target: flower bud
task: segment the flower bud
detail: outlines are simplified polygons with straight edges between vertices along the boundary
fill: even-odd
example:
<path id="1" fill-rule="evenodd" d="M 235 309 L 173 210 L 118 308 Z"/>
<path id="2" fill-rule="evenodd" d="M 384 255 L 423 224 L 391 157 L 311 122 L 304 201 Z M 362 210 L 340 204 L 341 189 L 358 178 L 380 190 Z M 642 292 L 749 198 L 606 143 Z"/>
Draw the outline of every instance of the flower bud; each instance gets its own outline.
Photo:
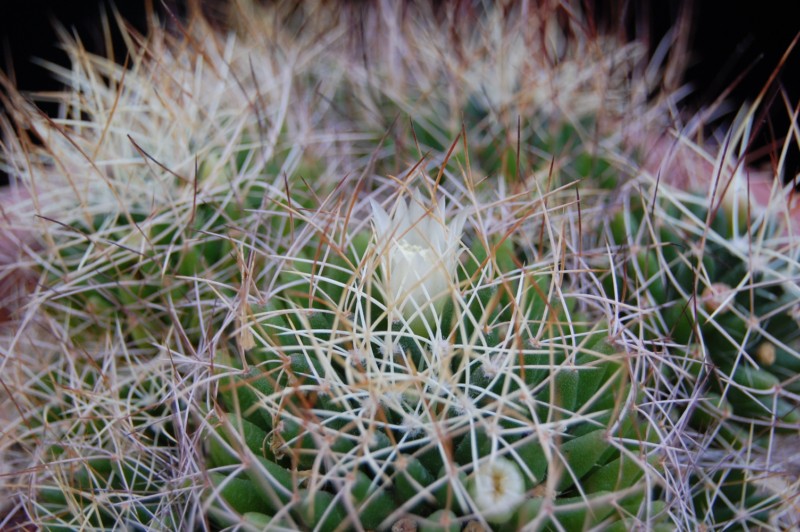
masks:
<path id="1" fill-rule="evenodd" d="M 437 323 L 454 283 L 464 219 L 463 213 L 456 217 L 448 226 L 445 222 L 445 201 L 441 200 L 429 209 L 425 208 L 421 195 L 417 192 L 409 203 L 400 202 L 391 217 L 377 202 L 371 201 L 376 248 L 380 258 L 382 279 L 388 307 L 392 319 L 402 318 L 411 322 L 413 328 L 418 329 L 426 322 L 433 327 Z"/>

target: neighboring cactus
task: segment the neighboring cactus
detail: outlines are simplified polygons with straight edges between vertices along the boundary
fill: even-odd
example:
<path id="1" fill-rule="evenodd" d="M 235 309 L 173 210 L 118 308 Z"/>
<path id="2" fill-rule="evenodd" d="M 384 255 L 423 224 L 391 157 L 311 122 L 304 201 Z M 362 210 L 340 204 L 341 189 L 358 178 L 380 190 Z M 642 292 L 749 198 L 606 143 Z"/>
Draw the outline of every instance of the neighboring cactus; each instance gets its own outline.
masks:
<path id="1" fill-rule="evenodd" d="M 800 339 L 797 311 L 800 300 L 797 259 L 800 249 L 793 233 L 797 229 L 782 193 L 773 186 L 769 196 L 762 193 L 770 185 L 737 169 L 738 163 L 722 157 L 707 178 L 717 175 L 706 194 L 701 183 L 695 190 L 676 190 L 667 183 L 655 183 L 645 176 L 608 222 L 607 238 L 625 259 L 623 267 L 612 269 L 603 281 L 607 294 L 621 295 L 644 311 L 636 315 L 646 339 L 665 345 L 664 377 L 676 397 L 683 396 L 686 407 L 671 414 L 676 425 L 682 427 L 686 438 L 695 431 L 702 445 L 697 451 L 704 464 L 713 455 L 717 461 L 694 471 L 693 502 L 684 501 L 701 521 L 722 524 L 735 520 L 745 526 L 785 526 L 796 522 L 796 515 L 783 522 L 779 516 L 786 510 L 784 495 L 762 489 L 763 480 L 773 475 L 773 466 L 747 464 L 773 446 L 777 434 L 796 434 L 800 426 L 797 372 L 800 367 Z"/>

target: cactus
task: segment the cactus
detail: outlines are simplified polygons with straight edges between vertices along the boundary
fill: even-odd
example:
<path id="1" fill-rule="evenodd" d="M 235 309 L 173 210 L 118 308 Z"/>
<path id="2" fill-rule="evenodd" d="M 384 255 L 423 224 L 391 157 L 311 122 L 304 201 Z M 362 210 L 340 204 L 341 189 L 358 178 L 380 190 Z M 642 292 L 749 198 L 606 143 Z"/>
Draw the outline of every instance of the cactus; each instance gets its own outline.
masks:
<path id="1" fill-rule="evenodd" d="M 212 467 L 225 469 L 239 491 L 221 499 L 241 514 L 251 507 L 235 503 L 241 493 L 263 490 L 262 513 L 271 518 L 288 516 L 299 527 L 383 529 L 412 516 L 423 526 L 432 514 L 455 515 L 460 524 L 472 520 L 499 526 L 511 522 L 533 489 L 555 504 L 568 499 L 576 508 L 596 492 L 587 486 L 611 487 L 596 510 L 582 518 L 587 526 L 635 516 L 652 491 L 642 481 L 653 468 L 657 437 L 640 413 L 623 351 L 609 334 L 607 325 L 547 258 L 535 264 L 517 266 L 519 249 L 511 237 L 460 230 L 471 218 L 467 206 L 451 221 L 442 201 L 435 208 L 418 192 L 409 199 L 397 198 L 392 216 L 374 200 L 359 202 L 348 211 L 352 219 L 373 219 L 372 238 L 345 233 L 345 216 L 327 212 L 326 234 L 317 234 L 321 225 L 310 218 L 295 236 L 309 255 L 324 242 L 340 242 L 345 249 L 310 264 L 303 260 L 278 272 L 265 309 L 254 307 L 251 320 L 241 325 L 252 330 L 253 347 L 218 360 L 221 427 L 209 443 Z M 299 492 L 324 500 L 337 515 L 346 514 L 344 522 L 310 512 Z M 414 267 L 417 276 L 410 282 L 403 269 Z M 624 478 L 619 475 L 622 461 L 626 468 Z"/>
<path id="2" fill-rule="evenodd" d="M 577 4 L 568 21 L 544 5 L 522 17 L 523 6 L 433 10 L 425 6 L 258 6 L 238 1 L 225 36 L 198 14 L 175 36 L 156 27 L 148 40 L 126 32 L 131 61 L 127 70 L 68 41 L 73 71 L 53 70 L 68 86 L 58 97 L 64 115 L 49 121 L 11 87 L 4 88 L 14 115 L 4 126 L 2 165 L 27 192 L 3 208 L 2 225 L 18 256 L 7 269 L 19 285 L 2 316 L 3 418 L 9 418 L 0 464 L 18 475 L 0 475 L 21 522 L 40 528 L 371 530 L 408 527 L 423 530 L 559 530 L 750 526 L 792 527 L 791 468 L 775 466 L 775 447 L 797 431 L 797 250 L 788 210 L 776 195 L 763 211 L 729 177 L 739 162 L 731 152 L 713 155 L 679 134 L 679 143 L 718 163 L 700 174 L 723 176 L 712 190 L 683 190 L 652 175 L 644 156 L 652 126 L 659 130 L 669 107 L 651 98 L 653 76 L 638 76 L 643 48 L 585 32 Z M 731 132 L 731 146 L 743 145 L 752 113 Z M 358 43 L 353 26 L 386 38 Z M 453 31 L 441 32 L 441 13 Z"/>
<path id="3" fill-rule="evenodd" d="M 644 336 L 665 346 L 664 378 L 672 390 L 686 397 L 686 408 L 672 414 L 674 422 L 700 438 L 700 448 L 689 448 L 704 465 L 694 471 L 693 501 L 684 501 L 702 522 L 721 524 L 736 521 L 743 526 L 790 526 L 796 519 L 786 512 L 781 494 L 764 487 L 764 477 L 769 475 L 759 457 L 782 434 L 796 434 L 800 422 L 794 369 L 800 360 L 800 341 L 796 311 L 800 295 L 796 282 L 797 247 L 794 218 L 777 185 L 771 186 L 740 171 L 736 159 L 722 156 L 708 174 L 717 178 L 688 190 L 677 190 L 644 174 L 637 193 L 631 193 L 607 222 L 607 239 L 619 248 L 621 259 L 603 281 L 607 293 L 613 293 L 615 285 L 623 285 L 628 299 L 642 309 Z M 744 140 L 751 114 L 745 112 L 740 126 L 731 131 L 731 146 Z"/>

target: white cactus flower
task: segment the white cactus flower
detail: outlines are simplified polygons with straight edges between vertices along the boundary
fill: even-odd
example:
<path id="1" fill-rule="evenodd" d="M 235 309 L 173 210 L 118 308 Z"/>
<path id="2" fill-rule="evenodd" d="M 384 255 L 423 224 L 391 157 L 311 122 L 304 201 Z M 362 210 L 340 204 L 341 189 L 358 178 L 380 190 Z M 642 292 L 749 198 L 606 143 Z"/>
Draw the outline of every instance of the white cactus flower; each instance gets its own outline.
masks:
<path id="1" fill-rule="evenodd" d="M 429 324 L 435 324 L 453 286 L 465 217 L 464 213 L 459 214 L 448 226 L 445 222 L 445 203 L 443 199 L 427 210 L 421 194 L 417 191 L 408 205 L 403 201 L 399 202 L 393 215 L 389 215 L 379 204 L 371 200 L 375 241 L 379 255 L 388 308 L 393 312 L 392 320 L 401 316 L 417 328 L 427 320 Z"/>
<path id="2" fill-rule="evenodd" d="M 516 464 L 507 459 L 497 457 L 481 465 L 473 474 L 470 484 L 470 494 L 477 508 L 488 521 L 497 524 L 502 524 L 510 519 L 519 505 L 524 501 L 526 489 L 523 476 Z"/>

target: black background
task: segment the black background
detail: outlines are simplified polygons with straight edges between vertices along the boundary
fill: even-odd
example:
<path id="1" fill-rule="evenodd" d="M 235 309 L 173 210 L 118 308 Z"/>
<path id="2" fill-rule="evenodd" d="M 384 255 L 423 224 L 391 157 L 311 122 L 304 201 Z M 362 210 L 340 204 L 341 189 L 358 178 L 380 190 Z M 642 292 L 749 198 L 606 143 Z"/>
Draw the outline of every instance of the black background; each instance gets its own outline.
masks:
<path id="1" fill-rule="evenodd" d="M 684 78 L 695 89 L 684 103 L 688 109 L 699 109 L 708 106 L 726 89 L 736 84 L 730 93 L 731 108 L 735 109 L 754 98 L 763 89 L 787 48 L 800 29 L 800 23 L 791 10 L 793 2 L 778 0 L 744 1 L 698 0 L 691 2 L 676 0 L 645 2 L 614 0 L 593 2 L 585 0 L 583 5 L 594 12 L 599 26 L 613 28 L 630 37 L 638 36 L 655 45 L 682 15 L 687 15 L 692 27 L 689 39 L 690 51 L 690 66 Z M 0 16 L 0 44 L 3 54 L 0 60 L 0 69 L 14 76 L 17 86 L 23 90 L 53 90 L 59 87 L 45 69 L 31 62 L 32 56 L 66 64 L 66 55 L 59 50 L 53 24 L 54 20 L 77 33 L 90 51 L 104 53 L 100 21 L 103 11 L 110 13 L 109 1 L 87 0 L 4 0 Z M 760 120 L 760 133 L 753 143 L 751 164 L 767 164 L 776 157 L 789 123 L 788 114 L 780 90 L 787 95 L 792 106 L 797 106 L 800 95 L 800 48 L 793 51 L 767 95 L 773 99 L 772 111 Z M 146 8 L 148 4 L 165 22 L 184 16 L 186 0 L 119 0 L 115 6 L 131 25 L 141 31 L 146 29 Z M 796 144 L 785 170 L 784 180 L 793 178 L 800 169 Z M 121 42 L 117 41 L 115 51 L 122 52 Z M 51 113 L 56 111 L 45 107 L 45 111 Z"/>

